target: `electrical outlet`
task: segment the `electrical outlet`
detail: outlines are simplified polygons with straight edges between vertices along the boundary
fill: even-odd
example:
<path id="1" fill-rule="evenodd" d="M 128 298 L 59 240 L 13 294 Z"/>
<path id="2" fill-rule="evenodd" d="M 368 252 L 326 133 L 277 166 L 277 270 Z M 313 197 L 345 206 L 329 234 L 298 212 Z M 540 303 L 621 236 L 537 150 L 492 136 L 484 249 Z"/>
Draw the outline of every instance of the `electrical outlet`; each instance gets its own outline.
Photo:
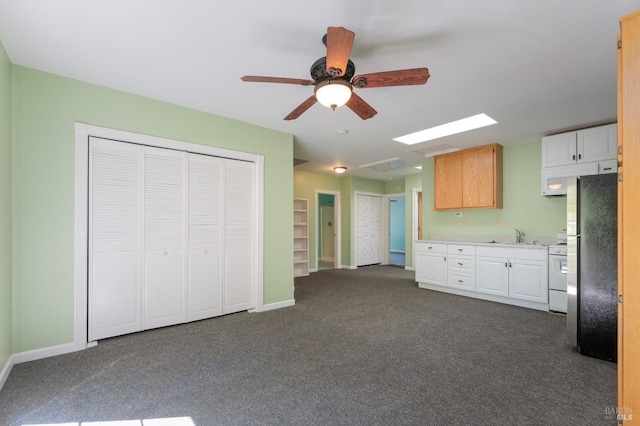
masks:
<path id="1" fill-rule="evenodd" d="M 500 226 L 500 221 L 499 219 L 495 219 L 494 222 L 494 226 Z"/>
<path id="2" fill-rule="evenodd" d="M 455 215 L 456 218 L 462 218 L 463 216 L 463 212 L 456 212 Z"/>

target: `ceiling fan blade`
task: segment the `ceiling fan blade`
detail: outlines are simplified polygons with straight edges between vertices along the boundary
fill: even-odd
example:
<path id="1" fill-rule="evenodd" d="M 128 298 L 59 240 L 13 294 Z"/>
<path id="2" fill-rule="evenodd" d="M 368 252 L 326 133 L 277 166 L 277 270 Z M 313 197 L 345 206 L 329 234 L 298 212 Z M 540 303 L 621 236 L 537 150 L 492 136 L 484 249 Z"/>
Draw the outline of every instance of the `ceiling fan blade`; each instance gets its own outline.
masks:
<path id="1" fill-rule="evenodd" d="M 359 88 L 369 88 L 410 85 L 420 85 L 425 84 L 430 76 L 429 72 L 427 68 L 416 68 L 414 69 L 409 69 L 392 71 L 358 75 L 352 78 L 352 82 L 353 86 Z"/>
<path id="2" fill-rule="evenodd" d="M 292 120 L 297 118 L 303 113 L 317 102 L 315 95 L 312 95 L 289 114 L 283 119 L 286 120 Z"/>
<path id="3" fill-rule="evenodd" d="M 253 82 L 276 83 L 294 84 L 306 86 L 315 85 L 315 81 L 311 80 L 304 79 L 286 78 L 273 77 L 255 76 L 243 76 L 240 80 L 247 82 Z"/>
<path id="4" fill-rule="evenodd" d="M 326 38 L 327 53 L 326 58 L 326 70 L 328 74 L 334 77 L 344 76 L 351 51 L 355 36 L 355 33 L 342 27 L 328 27 Z"/>
<path id="5" fill-rule="evenodd" d="M 377 111 L 356 94 L 352 93 L 350 100 L 346 104 L 351 110 L 355 112 L 358 116 L 364 120 L 368 119 L 376 115 Z"/>

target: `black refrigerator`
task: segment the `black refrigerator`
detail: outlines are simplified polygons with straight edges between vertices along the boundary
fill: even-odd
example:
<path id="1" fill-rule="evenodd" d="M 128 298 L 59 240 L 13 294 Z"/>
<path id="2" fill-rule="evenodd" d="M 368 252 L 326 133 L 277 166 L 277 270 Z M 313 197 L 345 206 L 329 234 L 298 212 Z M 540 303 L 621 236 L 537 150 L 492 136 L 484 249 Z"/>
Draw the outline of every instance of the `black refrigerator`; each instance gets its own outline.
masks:
<path id="1" fill-rule="evenodd" d="M 569 179 L 567 186 L 567 232 L 568 296 L 567 317 L 568 343 L 576 347 L 581 354 L 614 362 L 617 360 L 617 305 L 618 301 L 617 280 L 617 174 L 602 174 Z"/>

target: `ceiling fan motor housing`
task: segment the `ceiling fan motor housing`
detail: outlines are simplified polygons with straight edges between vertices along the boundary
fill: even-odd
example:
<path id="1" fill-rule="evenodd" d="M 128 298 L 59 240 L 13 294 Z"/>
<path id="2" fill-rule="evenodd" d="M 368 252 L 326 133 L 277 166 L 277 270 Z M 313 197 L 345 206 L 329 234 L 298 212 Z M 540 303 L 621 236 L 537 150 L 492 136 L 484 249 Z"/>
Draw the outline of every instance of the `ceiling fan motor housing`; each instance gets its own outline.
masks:
<path id="1" fill-rule="evenodd" d="M 326 69 L 326 56 L 317 60 L 312 66 L 310 70 L 311 77 L 316 83 L 316 84 L 328 79 L 335 78 L 339 78 L 344 80 L 350 82 L 355 74 L 355 67 L 354 63 L 350 60 L 348 60 L 345 73 L 339 77 L 335 77 L 328 73 Z"/>

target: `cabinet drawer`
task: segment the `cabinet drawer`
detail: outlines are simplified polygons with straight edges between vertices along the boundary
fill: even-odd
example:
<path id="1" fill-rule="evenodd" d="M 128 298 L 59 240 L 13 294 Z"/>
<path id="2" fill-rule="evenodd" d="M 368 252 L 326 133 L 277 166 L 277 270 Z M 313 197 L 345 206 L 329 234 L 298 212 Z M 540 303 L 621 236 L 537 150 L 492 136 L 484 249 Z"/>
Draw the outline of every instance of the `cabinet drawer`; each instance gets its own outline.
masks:
<path id="1" fill-rule="evenodd" d="M 469 273 L 473 274 L 475 271 L 475 256 L 464 256 L 452 255 L 449 259 L 449 270 L 453 273 Z"/>
<path id="2" fill-rule="evenodd" d="M 449 244 L 448 247 L 448 253 L 454 255 L 452 254 L 469 255 L 475 255 L 475 251 L 476 247 L 472 245 L 455 245 Z"/>
<path id="3" fill-rule="evenodd" d="M 418 242 L 416 245 L 416 252 L 437 253 L 443 254 L 447 254 L 447 244 L 438 243 Z"/>
<path id="4" fill-rule="evenodd" d="M 615 160 L 609 160 L 599 161 L 598 164 L 598 173 L 601 174 L 612 173 L 616 173 L 618 169 L 617 168 L 617 160 L 613 159 Z"/>
<path id="5" fill-rule="evenodd" d="M 473 274 L 455 273 L 457 274 L 449 274 L 449 286 L 452 287 L 466 290 L 470 290 L 475 291 L 475 278 Z"/>

